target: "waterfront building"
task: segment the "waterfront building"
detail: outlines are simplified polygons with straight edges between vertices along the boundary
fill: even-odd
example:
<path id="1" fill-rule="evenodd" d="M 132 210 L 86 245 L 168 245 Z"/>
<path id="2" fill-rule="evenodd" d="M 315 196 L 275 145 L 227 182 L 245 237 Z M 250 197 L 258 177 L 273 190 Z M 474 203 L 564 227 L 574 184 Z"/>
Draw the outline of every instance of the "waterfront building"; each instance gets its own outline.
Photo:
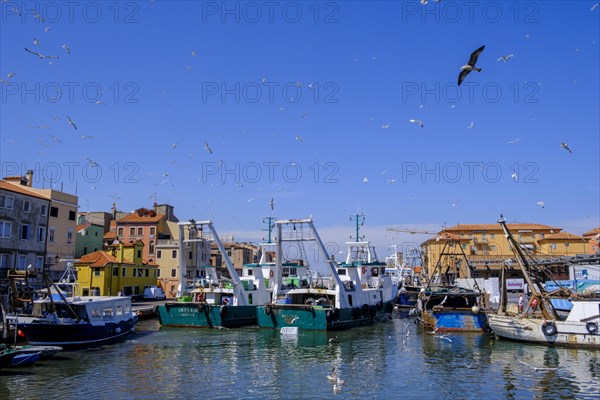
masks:
<path id="1" fill-rule="evenodd" d="M 423 256 L 423 266 L 427 274 L 432 272 L 446 243 L 450 246 L 460 245 L 469 261 L 469 265 L 460 265 L 460 277 L 479 278 L 500 277 L 500 270 L 503 265 L 508 265 L 508 278 L 518 278 L 522 276 L 516 265 L 516 261 L 507 241 L 499 224 L 458 224 L 442 230 L 434 237 L 422 243 L 421 248 Z M 588 240 L 584 237 L 565 232 L 560 228 L 542 224 L 522 223 L 506 224 L 523 248 L 536 258 L 541 260 L 565 256 L 590 254 Z M 568 279 L 568 267 L 559 265 L 551 266 L 551 273 L 558 279 Z"/>
<path id="2" fill-rule="evenodd" d="M 8 270 L 14 268 L 24 271 L 30 264 L 39 270 L 43 270 L 46 251 L 46 238 L 48 226 L 48 214 L 50 203 L 49 199 L 30 190 L 29 181 L 24 184 L 16 184 L 0 179 L 0 278 L 6 278 Z"/>
<path id="3" fill-rule="evenodd" d="M 176 297 L 180 280 L 180 263 L 185 263 L 185 287 L 189 286 L 196 279 L 207 278 L 206 267 L 210 265 L 210 241 L 203 238 L 201 232 L 191 232 L 191 237 L 194 241 L 185 243 L 184 250 L 184 254 L 179 254 L 180 248 L 180 231 L 178 223 L 170 221 L 166 221 L 167 232 L 157 241 L 156 254 L 156 262 L 159 266 L 159 273 L 158 286 L 162 288 L 168 298 L 172 298 Z M 184 229 L 183 234 L 186 241 L 190 239 L 190 229 Z"/>
<path id="4" fill-rule="evenodd" d="M 74 258 L 75 244 L 75 235 L 76 219 L 78 204 L 78 197 L 55 189 L 45 189 L 35 188 L 31 186 L 33 179 L 33 171 L 28 171 L 25 177 L 14 176 L 10 177 L 5 177 L 4 181 L 38 195 L 50 201 L 47 212 L 48 213 L 46 243 L 46 258 L 44 267 L 50 278 L 54 280 L 59 279 L 66 267 L 66 263 Z"/>
<path id="5" fill-rule="evenodd" d="M 76 235 L 75 258 L 77 259 L 84 255 L 103 249 L 104 226 L 90 223 L 82 223 L 84 224 L 77 225 L 75 229 Z"/>
<path id="6" fill-rule="evenodd" d="M 126 295 L 142 295 L 145 288 L 157 285 L 158 273 L 158 265 L 144 262 L 142 257 L 144 244 L 140 239 L 132 243 L 125 244 L 117 241 L 104 251 L 100 250 L 83 256 L 75 264 L 77 279 L 82 295 L 92 295 L 115 296 L 120 292 Z"/>

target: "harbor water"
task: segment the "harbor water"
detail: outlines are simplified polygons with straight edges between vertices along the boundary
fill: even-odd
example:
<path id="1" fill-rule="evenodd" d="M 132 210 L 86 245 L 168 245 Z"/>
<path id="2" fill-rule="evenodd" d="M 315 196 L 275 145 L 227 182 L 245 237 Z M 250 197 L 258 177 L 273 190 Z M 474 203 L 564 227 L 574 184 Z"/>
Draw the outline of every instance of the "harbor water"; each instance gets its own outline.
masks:
<path id="1" fill-rule="evenodd" d="M 156 320 L 140 321 L 136 332 L 124 342 L 93 349 L 59 353 L 54 359 L 37 363 L 29 368 L 1 370 L 0 375 L 0 399 L 185 399 L 208 398 L 280 399 L 379 398 L 428 399 L 505 398 L 509 399 L 550 398 L 600 399 L 600 351 L 541 346 L 494 339 L 485 334 L 451 334 L 443 336 L 421 330 L 411 319 L 396 319 L 368 327 L 358 328 L 343 332 L 301 332 L 297 335 L 282 336 L 280 332 L 252 327 L 227 330 L 161 328 Z M 334 366 L 339 378 L 345 380 L 338 393 L 327 377 Z"/>

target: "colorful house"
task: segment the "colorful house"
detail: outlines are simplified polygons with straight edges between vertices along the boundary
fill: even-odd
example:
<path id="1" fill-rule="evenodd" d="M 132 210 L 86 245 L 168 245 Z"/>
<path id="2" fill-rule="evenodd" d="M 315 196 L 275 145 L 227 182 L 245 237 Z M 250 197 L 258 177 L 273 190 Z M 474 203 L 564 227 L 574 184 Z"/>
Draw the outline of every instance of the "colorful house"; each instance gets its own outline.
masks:
<path id="1" fill-rule="evenodd" d="M 75 264 L 77 272 L 77 279 L 82 295 L 117 295 L 120 291 L 125 295 L 131 296 L 142 295 L 145 288 L 157 285 L 158 271 L 158 265 L 151 263 L 144 263 L 142 258 L 144 245 L 141 240 L 129 244 L 117 243 L 111 245 L 107 251 L 97 251 L 83 256 Z"/>

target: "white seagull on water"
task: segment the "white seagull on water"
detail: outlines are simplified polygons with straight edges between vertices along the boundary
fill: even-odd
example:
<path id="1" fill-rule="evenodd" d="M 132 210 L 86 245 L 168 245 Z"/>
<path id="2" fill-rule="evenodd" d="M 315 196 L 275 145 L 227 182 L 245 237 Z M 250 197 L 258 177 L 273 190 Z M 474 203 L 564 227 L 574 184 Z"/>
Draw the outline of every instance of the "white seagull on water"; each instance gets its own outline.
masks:
<path id="1" fill-rule="evenodd" d="M 481 68 L 477 68 L 475 65 L 480 55 L 484 49 L 485 45 L 479 48 L 472 53 L 469 60 L 467 64 L 463 65 L 460 69 L 461 69 L 458 79 L 458 85 L 460 86 L 463 81 L 470 72 L 474 70 L 481 73 Z"/>
<path id="2" fill-rule="evenodd" d="M 531 368 L 535 370 L 536 371 L 555 371 L 559 369 L 561 367 L 538 367 L 527 363 L 521 360 L 515 355 L 514 356 L 514 357 L 518 362 Z"/>

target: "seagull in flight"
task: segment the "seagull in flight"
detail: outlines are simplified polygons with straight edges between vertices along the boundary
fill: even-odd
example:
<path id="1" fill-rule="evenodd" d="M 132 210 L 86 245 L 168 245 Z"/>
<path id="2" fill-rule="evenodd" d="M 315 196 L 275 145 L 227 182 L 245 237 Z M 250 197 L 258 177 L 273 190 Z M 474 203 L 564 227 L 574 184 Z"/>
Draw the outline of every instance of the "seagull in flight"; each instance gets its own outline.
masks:
<path id="1" fill-rule="evenodd" d="M 566 150 L 570 153 L 573 153 L 572 149 L 571 149 L 567 143 L 561 143 L 560 147 L 565 149 Z"/>
<path id="2" fill-rule="evenodd" d="M 52 140 L 57 142 L 61 144 L 62 144 L 62 141 L 57 137 L 50 134 L 49 136 L 53 139 Z"/>
<path id="3" fill-rule="evenodd" d="M 458 85 L 460 86 L 463 81 L 470 72 L 474 70 L 481 73 L 481 68 L 477 68 L 475 65 L 480 55 L 484 49 L 485 45 L 479 48 L 472 53 L 469 60 L 467 64 L 461 67 L 461 71 L 458 78 Z"/>
<path id="4" fill-rule="evenodd" d="M 70 54 L 71 51 L 69 46 L 65 44 L 63 44 L 62 47 L 63 48 L 66 50 L 67 54 Z"/>
<path id="5" fill-rule="evenodd" d="M 252 198 L 248 199 L 248 202 L 252 202 L 256 199 L 255 198 Z"/>
<path id="6" fill-rule="evenodd" d="M 43 23 L 45 22 L 45 19 L 34 9 L 28 11 L 31 11 L 34 15 L 34 19 L 37 20 L 38 20 Z"/>
<path id="7" fill-rule="evenodd" d="M 600 6 L 600 3 L 597 3 L 592 6 L 590 11 L 595 11 L 593 10 Z"/>
<path id="8" fill-rule="evenodd" d="M 11 72 L 13 73 L 8 73 L 7 75 L 7 79 L 8 77 L 9 79 L 13 77 L 15 74 L 15 72 Z"/>
<path id="9" fill-rule="evenodd" d="M 474 121 L 471 121 L 470 125 L 466 128 L 469 129 L 473 128 L 474 124 Z"/>
<path id="10" fill-rule="evenodd" d="M 296 136 L 295 135 L 295 140 L 299 142 L 303 142 L 303 140 L 302 136 L 298 136 L 300 135 Z"/>
<path id="11" fill-rule="evenodd" d="M 274 198 L 271 198 L 270 203 L 269 201 L 269 205 L 272 211 L 273 209 L 274 211 L 274 207 L 275 203 Z"/>
<path id="12" fill-rule="evenodd" d="M 34 38 L 33 43 L 35 45 L 39 45 L 39 40 L 36 38 Z"/>
<path id="13" fill-rule="evenodd" d="M 369 181 L 368 177 L 364 176 L 366 177 L 363 177 L 362 181 L 363 183 L 367 183 Z"/>
<path id="14" fill-rule="evenodd" d="M 514 357 L 518 362 L 531 368 L 535 370 L 536 371 L 555 371 L 559 369 L 561 367 L 538 367 L 527 363 L 521 360 L 515 355 L 514 356 Z"/>
<path id="15" fill-rule="evenodd" d="M 536 205 L 538 205 L 542 208 L 546 207 L 545 206 L 545 205 L 544 201 L 540 201 L 536 203 L 538 204 Z"/>
<path id="16" fill-rule="evenodd" d="M 507 142 L 507 144 L 515 144 L 519 142 L 522 138 L 518 138 Z"/>
<path id="17" fill-rule="evenodd" d="M 509 60 L 511 58 L 515 56 L 512 54 L 507 54 L 509 55 L 504 55 L 499 57 L 497 60 L 497 61 L 501 61 L 505 62 Z"/>
<path id="18" fill-rule="evenodd" d="M 450 202 L 448 203 L 450 203 L 452 207 L 456 207 L 460 202 L 460 200 L 459 200 L 455 202 L 448 201 Z"/>
<path id="19" fill-rule="evenodd" d="M 511 178 L 512 177 L 514 182 L 517 182 L 518 178 L 517 174 L 518 173 L 514 172 L 511 174 Z"/>
<path id="20" fill-rule="evenodd" d="M 204 148 L 211 154 L 213 153 L 212 149 L 210 147 L 207 142 L 204 142 Z"/>
<path id="21" fill-rule="evenodd" d="M 29 48 L 25 48 L 26 51 L 37 56 L 42 59 L 48 58 L 51 59 L 57 59 L 61 57 L 57 56 L 54 56 L 44 55 L 28 49 Z"/>
<path id="22" fill-rule="evenodd" d="M 66 116 L 68 124 L 72 126 L 77 130 L 77 127 L 73 121 L 69 116 Z"/>
<path id="23" fill-rule="evenodd" d="M 89 158 L 86 158 L 86 159 L 88 162 L 88 164 L 98 167 L 99 165 L 93 160 Z"/>
<path id="24" fill-rule="evenodd" d="M 92 135 L 83 135 L 82 134 L 81 139 L 93 139 L 97 137 L 93 135 Z"/>
<path id="25" fill-rule="evenodd" d="M 409 122 L 418 124 L 422 129 L 424 126 L 424 125 L 423 121 L 422 121 L 418 119 L 410 119 Z"/>
<path id="26" fill-rule="evenodd" d="M 390 124 L 383 124 L 382 123 L 381 128 L 386 129 L 390 127 L 392 125 Z"/>
<path id="27" fill-rule="evenodd" d="M 191 55 L 195 57 L 197 54 L 198 53 L 194 50 L 192 50 Z"/>

